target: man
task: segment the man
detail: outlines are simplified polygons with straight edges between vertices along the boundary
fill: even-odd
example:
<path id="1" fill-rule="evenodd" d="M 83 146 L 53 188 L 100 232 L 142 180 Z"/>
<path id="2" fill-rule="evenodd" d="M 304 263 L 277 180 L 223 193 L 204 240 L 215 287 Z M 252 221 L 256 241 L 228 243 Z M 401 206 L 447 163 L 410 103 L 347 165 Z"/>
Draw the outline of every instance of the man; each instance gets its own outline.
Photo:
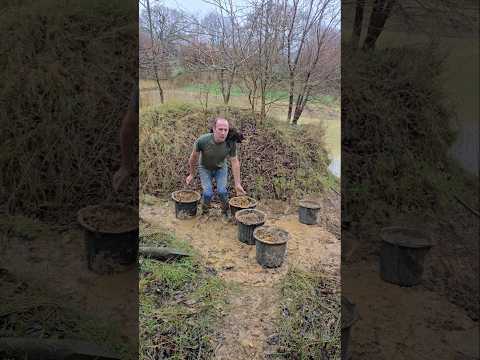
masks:
<path id="1" fill-rule="evenodd" d="M 135 136 L 138 131 L 139 102 L 137 89 L 134 89 L 132 99 L 129 107 L 122 121 L 120 132 L 121 158 L 121 168 L 114 174 L 113 181 L 113 186 L 116 192 L 123 186 L 130 176 L 134 174 L 136 170 L 135 167 L 136 163 L 135 160 Z"/>
<path id="2" fill-rule="evenodd" d="M 241 137 L 234 129 L 230 129 L 228 120 L 222 118 L 215 118 L 212 127 L 212 132 L 200 136 L 196 141 L 192 152 L 189 159 L 189 174 L 186 179 L 187 186 L 191 183 L 195 174 L 195 170 L 198 164 L 199 173 L 203 192 L 202 214 L 208 213 L 209 208 L 213 193 L 212 181 L 215 177 L 217 191 L 222 204 L 222 210 L 225 216 L 228 216 L 228 192 L 227 188 L 228 174 L 228 168 L 226 158 L 230 159 L 231 166 L 234 179 L 234 185 L 237 196 L 246 195 L 240 180 L 240 163 L 237 156 L 236 142 L 241 142 Z"/>

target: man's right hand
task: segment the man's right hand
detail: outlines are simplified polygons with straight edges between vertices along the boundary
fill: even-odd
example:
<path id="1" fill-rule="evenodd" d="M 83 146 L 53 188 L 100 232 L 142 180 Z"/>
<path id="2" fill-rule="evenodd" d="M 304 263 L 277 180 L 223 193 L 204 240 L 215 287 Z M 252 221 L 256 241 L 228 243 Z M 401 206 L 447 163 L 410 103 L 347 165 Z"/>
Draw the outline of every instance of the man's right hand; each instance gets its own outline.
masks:
<path id="1" fill-rule="evenodd" d="M 186 180 L 186 184 L 189 185 L 190 185 L 191 181 L 192 183 L 193 177 L 191 174 L 187 176 Z"/>

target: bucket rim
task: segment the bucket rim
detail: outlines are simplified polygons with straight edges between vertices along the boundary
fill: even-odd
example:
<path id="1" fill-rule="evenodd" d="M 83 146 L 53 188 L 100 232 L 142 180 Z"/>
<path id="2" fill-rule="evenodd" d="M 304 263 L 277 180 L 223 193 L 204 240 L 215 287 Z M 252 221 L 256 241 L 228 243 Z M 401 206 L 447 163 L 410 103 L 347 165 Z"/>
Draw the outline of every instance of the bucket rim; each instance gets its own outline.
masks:
<path id="1" fill-rule="evenodd" d="M 382 241 L 397 246 L 409 248 L 430 248 L 433 246 L 433 242 L 428 232 L 420 229 L 416 227 L 400 226 L 389 226 L 381 229 L 380 234 Z M 411 241 L 407 242 L 403 241 L 396 241 L 389 236 L 396 233 L 408 233 L 412 237 Z"/>
<path id="2" fill-rule="evenodd" d="M 318 201 L 310 200 L 302 200 L 300 201 L 299 202 L 299 206 L 304 208 L 317 210 L 318 209 L 322 208 L 321 207 L 320 203 Z"/>
<path id="3" fill-rule="evenodd" d="M 256 228 L 255 229 L 253 233 L 253 236 L 255 240 L 261 243 L 271 245 L 281 245 L 286 244 L 290 237 L 290 234 L 285 230 L 276 226 L 264 225 Z M 258 238 L 257 233 L 263 230 L 273 230 L 278 231 L 285 234 L 285 237 L 280 241 L 273 242 Z"/>
<path id="4" fill-rule="evenodd" d="M 133 213 L 138 213 L 137 209 L 132 206 L 118 203 L 110 203 L 108 204 L 103 204 L 89 205 L 82 208 L 77 211 L 77 221 L 81 227 L 89 231 L 100 234 L 122 234 L 138 230 L 139 228 L 139 223 L 129 228 L 120 230 L 102 231 L 94 228 L 87 223 L 84 218 L 85 213 L 97 208 L 106 207 L 116 207 L 129 210 Z"/>
<path id="5" fill-rule="evenodd" d="M 186 190 L 179 190 L 172 192 L 171 197 L 174 202 L 186 204 L 194 203 L 199 201 L 201 197 L 201 195 L 199 192 L 192 190 L 184 189 Z M 196 200 L 190 201 L 180 201 L 174 197 L 176 195 L 181 192 L 183 192 L 192 193 L 196 195 Z"/>
<path id="6" fill-rule="evenodd" d="M 235 219 L 240 223 L 246 225 L 252 225 L 264 224 L 266 220 L 267 216 L 266 213 L 257 209 L 251 208 L 248 208 L 237 211 L 235 214 Z M 254 212 L 261 215 L 263 218 L 262 220 L 257 223 L 250 224 L 246 224 L 239 219 L 239 216 L 249 212 Z"/>
<path id="7" fill-rule="evenodd" d="M 236 196 L 229 199 L 228 204 L 233 207 L 244 210 L 245 209 L 251 209 L 257 206 L 258 202 L 257 200 L 249 196 L 243 195 L 239 196 Z M 235 205 L 232 204 L 232 200 L 239 198 L 242 197 L 249 199 L 253 202 L 252 205 L 251 205 L 247 207 L 242 207 Z"/>

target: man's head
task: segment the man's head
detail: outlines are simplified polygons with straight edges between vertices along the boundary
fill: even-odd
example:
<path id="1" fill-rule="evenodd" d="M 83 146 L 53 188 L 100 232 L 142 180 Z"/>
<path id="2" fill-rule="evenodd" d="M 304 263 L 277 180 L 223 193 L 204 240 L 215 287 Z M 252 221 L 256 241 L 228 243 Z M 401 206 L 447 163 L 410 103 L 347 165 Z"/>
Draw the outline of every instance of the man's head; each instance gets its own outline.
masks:
<path id="1" fill-rule="evenodd" d="M 213 123 L 212 129 L 214 136 L 214 138 L 215 142 L 220 143 L 225 141 L 229 132 L 229 124 L 227 120 L 223 118 L 216 118 Z"/>

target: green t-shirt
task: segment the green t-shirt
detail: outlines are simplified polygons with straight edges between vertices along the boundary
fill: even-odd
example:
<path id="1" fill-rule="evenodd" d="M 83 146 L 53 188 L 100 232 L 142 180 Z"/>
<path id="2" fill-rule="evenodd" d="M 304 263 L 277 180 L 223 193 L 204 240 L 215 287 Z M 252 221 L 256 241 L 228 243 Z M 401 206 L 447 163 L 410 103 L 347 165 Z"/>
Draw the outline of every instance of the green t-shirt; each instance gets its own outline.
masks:
<path id="1" fill-rule="evenodd" d="M 206 168 L 210 170 L 215 170 L 223 167 L 225 163 L 225 159 L 228 157 L 236 157 L 236 143 L 234 142 L 230 143 L 230 142 L 215 143 L 213 133 L 208 133 L 200 136 L 196 141 L 194 145 L 194 150 L 201 153 L 199 163 Z"/>

